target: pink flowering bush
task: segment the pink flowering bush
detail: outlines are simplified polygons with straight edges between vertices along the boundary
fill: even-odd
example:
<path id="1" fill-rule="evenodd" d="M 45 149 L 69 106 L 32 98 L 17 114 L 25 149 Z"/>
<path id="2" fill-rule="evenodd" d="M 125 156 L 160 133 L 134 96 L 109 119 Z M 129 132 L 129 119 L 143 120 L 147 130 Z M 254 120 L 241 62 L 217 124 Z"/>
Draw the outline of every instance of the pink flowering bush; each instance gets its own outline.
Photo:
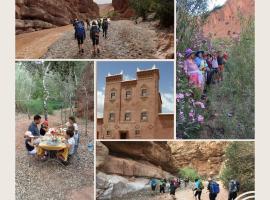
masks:
<path id="1" fill-rule="evenodd" d="M 176 121 L 177 125 L 177 138 L 186 139 L 191 138 L 195 138 L 198 133 L 201 129 L 204 122 L 205 104 L 200 100 L 201 96 L 200 90 L 192 86 L 188 83 L 188 79 L 186 74 L 183 68 L 183 56 L 179 51 L 177 54 L 178 58 L 177 65 L 177 77 L 176 88 L 177 92 L 176 97 L 177 113 L 177 117 Z"/>

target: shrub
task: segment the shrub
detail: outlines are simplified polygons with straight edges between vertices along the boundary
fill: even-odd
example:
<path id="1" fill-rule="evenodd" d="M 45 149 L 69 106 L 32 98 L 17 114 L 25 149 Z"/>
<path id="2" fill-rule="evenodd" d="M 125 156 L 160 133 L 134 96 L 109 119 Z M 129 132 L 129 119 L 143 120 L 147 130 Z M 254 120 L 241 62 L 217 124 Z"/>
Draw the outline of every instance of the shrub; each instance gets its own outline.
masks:
<path id="1" fill-rule="evenodd" d="M 228 188 L 229 181 L 232 179 L 237 179 L 240 183 L 240 189 L 242 192 L 253 191 L 255 186 L 255 164 L 254 155 L 255 151 L 254 142 L 245 142 L 241 141 L 243 142 L 234 142 L 230 143 L 226 150 L 225 154 L 226 158 L 225 164 L 220 177 L 224 185 Z"/>
<path id="2" fill-rule="evenodd" d="M 179 176 L 182 178 L 189 178 L 189 180 L 193 181 L 197 178 L 201 178 L 196 170 L 192 168 L 188 167 L 185 167 L 179 170 Z"/>
<path id="3" fill-rule="evenodd" d="M 209 109 L 216 111 L 220 115 L 218 124 L 221 124 L 225 131 L 225 137 L 231 137 L 232 135 L 236 138 L 254 138 L 255 114 L 255 104 L 254 100 L 255 92 L 254 86 L 255 46 L 254 23 L 254 18 L 245 23 L 239 42 L 235 42 L 229 51 L 229 60 L 225 66 L 224 79 L 223 83 L 217 87 L 212 87 L 208 95 L 211 100 L 211 108 Z M 218 103 L 222 101 L 222 104 Z"/>

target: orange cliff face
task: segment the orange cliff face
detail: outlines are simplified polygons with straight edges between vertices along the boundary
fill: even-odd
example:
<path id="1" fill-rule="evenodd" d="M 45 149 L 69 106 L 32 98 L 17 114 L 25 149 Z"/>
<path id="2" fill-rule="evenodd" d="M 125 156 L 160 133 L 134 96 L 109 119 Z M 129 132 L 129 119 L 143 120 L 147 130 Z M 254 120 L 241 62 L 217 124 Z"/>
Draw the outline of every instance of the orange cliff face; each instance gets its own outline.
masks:
<path id="1" fill-rule="evenodd" d="M 239 35 L 241 31 L 241 27 L 240 18 L 239 16 L 243 16 L 245 20 L 246 19 L 251 16 L 255 16 L 255 0 L 228 0 L 222 7 L 211 12 L 207 19 L 206 18 L 206 23 L 203 27 L 203 33 L 205 37 L 216 38 L 237 38 Z"/>
<path id="2" fill-rule="evenodd" d="M 112 0 L 112 5 L 114 9 L 115 12 L 119 13 L 120 16 L 118 17 L 123 18 L 130 18 L 136 15 L 135 14 L 135 13 L 131 7 L 130 9 L 129 0 Z"/>
<path id="3" fill-rule="evenodd" d="M 44 29 L 67 25 L 71 23 L 71 20 L 76 18 L 84 20 L 87 18 L 99 17 L 99 10 L 98 5 L 91 0 L 42 0 L 38 1 L 34 0 L 16 0 L 15 12 L 16 16 L 16 35 L 25 32 L 29 32 Z"/>

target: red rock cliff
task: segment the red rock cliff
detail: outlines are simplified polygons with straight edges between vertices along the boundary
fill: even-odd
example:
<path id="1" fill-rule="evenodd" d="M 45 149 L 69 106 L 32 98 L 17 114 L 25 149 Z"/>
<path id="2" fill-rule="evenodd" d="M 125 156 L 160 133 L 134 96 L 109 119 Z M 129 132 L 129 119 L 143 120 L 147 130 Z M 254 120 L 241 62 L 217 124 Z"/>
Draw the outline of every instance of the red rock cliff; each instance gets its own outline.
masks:
<path id="1" fill-rule="evenodd" d="M 249 16 L 254 16 L 255 14 L 255 0 L 229 0 L 220 8 L 216 9 L 212 11 L 207 19 L 206 23 L 203 28 L 203 30 L 204 36 L 209 37 L 210 35 L 214 38 L 215 38 L 238 37 L 240 33 L 241 29 L 240 18 L 239 16 L 244 16 L 242 17 L 247 18 Z"/>
<path id="2" fill-rule="evenodd" d="M 99 9 L 96 3 L 93 2 L 93 0 L 16 0 L 16 8 L 15 12 L 16 16 L 16 34 L 24 32 L 29 32 L 42 29 L 51 28 L 58 26 L 62 26 L 65 25 L 70 24 L 71 19 L 77 18 L 84 19 L 88 17 L 95 17 L 99 16 Z"/>
<path id="3" fill-rule="evenodd" d="M 115 12 L 119 13 L 121 19 L 122 18 L 129 18 L 134 16 L 135 15 L 134 11 L 130 8 L 129 4 L 129 0 L 112 0 L 112 5 L 114 9 Z"/>

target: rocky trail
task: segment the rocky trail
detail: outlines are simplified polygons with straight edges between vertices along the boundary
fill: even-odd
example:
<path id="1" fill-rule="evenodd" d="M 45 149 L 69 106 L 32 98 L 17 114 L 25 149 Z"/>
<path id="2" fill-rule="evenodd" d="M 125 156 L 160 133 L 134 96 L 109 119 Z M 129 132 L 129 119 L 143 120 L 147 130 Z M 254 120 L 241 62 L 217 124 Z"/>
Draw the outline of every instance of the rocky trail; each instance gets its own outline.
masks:
<path id="1" fill-rule="evenodd" d="M 154 194 L 150 190 L 146 190 L 134 193 L 129 194 L 121 198 L 117 198 L 123 200 L 169 200 L 173 200 L 173 198 L 169 193 L 167 190 L 165 194 L 159 194 L 159 191 L 155 191 L 157 192 Z M 186 188 L 183 188 L 179 189 L 179 187 L 176 191 L 175 199 L 178 200 L 196 200 L 194 197 L 194 193 L 190 187 Z M 222 183 L 218 183 L 221 184 L 221 190 L 216 199 L 217 200 L 227 200 L 228 198 L 227 194 L 228 194 L 226 190 L 222 187 Z M 206 188 L 205 188 L 202 193 L 201 200 L 208 200 L 209 198 L 209 194 Z M 203 185 L 207 185 L 206 183 Z"/>
<path id="2" fill-rule="evenodd" d="M 108 32 L 108 38 L 106 39 L 102 37 L 102 32 L 100 35 L 100 47 L 101 51 L 100 55 L 94 56 L 92 53 L 92 42 L 90 39 L 90 31 L 87 29 L 87 35 L 84 44 L 84 54 L 80 55 L 78 52 L 77 40 L 74 39 L 74 31 L 71 25 L 63 27 L 50 29 L 17 35 L 16 38 L 16 58 L 30 58 L 69 59 L 89 59 L 93 58 L 100 59 L 116 59 L 120 58 L 125 59 L 135 59 L 146 58 L 150 59 L 159 58 L 172 58 L 174 49 L 173 46 L 173 33 L 168 33 L 165 31 L 157 31 L 154 26 L 154 22 L 145 22 L 137 24 L 130 20 L 120 20 L 118 21 L 111 21 Z"/>

